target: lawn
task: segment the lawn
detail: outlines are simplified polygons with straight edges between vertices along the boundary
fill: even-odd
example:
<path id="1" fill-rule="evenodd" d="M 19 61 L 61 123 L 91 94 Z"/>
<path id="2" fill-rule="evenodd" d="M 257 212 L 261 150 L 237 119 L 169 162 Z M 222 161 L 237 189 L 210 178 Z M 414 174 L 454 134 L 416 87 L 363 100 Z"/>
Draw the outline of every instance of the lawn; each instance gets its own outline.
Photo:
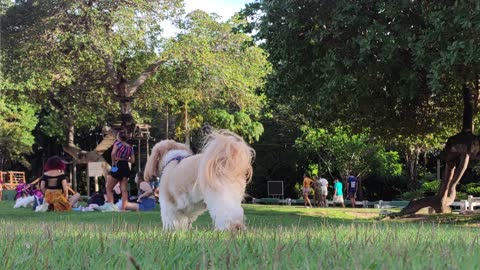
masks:
<path id="1" fill-rule="evenodd" d="M 413 221 L 378 219 L 378 209 L 307 209 L 289 206 L 244 205 L 248 228 L 246 232 L 233 234 L 212 231 L 208 215 L 201 216 L 192 231 L 178 232 L 162 232 L 159 211 L 144 213 L 135 212 L 117 213 L 81 212 L 59 213 L 35 213 L 29 209 L 13 209 L 13 202 L 0 202 L 0 249 L 3 253 L 3 269 L 480 269 L 479 217 L 437 216 L 426 219 Z"/>

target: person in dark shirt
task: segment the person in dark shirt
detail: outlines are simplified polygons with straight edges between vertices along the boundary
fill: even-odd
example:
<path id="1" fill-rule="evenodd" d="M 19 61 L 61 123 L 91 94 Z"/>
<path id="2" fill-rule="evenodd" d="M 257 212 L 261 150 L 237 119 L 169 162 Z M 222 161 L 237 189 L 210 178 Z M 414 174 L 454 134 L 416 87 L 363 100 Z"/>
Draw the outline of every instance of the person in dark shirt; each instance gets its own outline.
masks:
<path id="1" fill-rule="evenodd" d="M 357 191 L 358 191 L 358 182 L 356 177 L 352 175 L 349 175 L 347 178 L 347 191 L 348 197 L 350 200 L 351 205 L 353 208 L 355 207 Z"/>
<path id="2" fill-rule="evenodd" d="M 49 211 L 54 211 L 59 212 L 66 211 L 70 211 L 72 207 L 68 199 L 68 186 L 67 179 L 65 174 L 66 164 L 60 157 L 56 156 L 51 156 L 47 161 L 44 167 L 44 173 L 41 179 L 40 183 L 40 187 L 41 191 L 45 194 L 45 202 L 49 204 Z"/>

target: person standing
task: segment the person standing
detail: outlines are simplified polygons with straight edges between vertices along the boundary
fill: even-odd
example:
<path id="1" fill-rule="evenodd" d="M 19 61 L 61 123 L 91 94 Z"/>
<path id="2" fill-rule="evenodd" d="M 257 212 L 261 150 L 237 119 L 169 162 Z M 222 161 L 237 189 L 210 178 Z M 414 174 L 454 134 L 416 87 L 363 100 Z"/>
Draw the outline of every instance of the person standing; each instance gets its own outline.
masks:
<path id="1" fill-rule="evenodd" d="M 131 172 L 130 168 L 129 163 L 135 163 L 135 158 L 133 148 L 130 144 L 127 143 L 127 134 L 125 130 L 119 132 L 117 140 L 114 143 L 113 149 L 111 154 L 112 162 L 112 168 L 116 166 L 117 170 L 111 172 L 110 177 L 107 177 L 106 189 L 107 197 L 107 202 L 113 204 L 114 200 L 113 195 L 113 189 L 115 185 L 119 182 L 122 195 L 122 205 L 121 209 L 122 211 L 126 210 L 126 206 L 128 201 L 128 190 L 127 192 L 128 180 Z"/>
<path id="2" fill-rule="evenodd" d="M 333 207 L 335 207 L 337 203 L 341 204 L 344 209 L 345 207 L 343 196 L 343 184 L 337 179 L 335 179 L 334 182 L 334 186 L 333 203 Z"/>
<path id="3" fill-rule="evenodd" d="M 352 175 L 349 175 L 347 178 L 347 187 L 348 197 L 350 200 L 351 205 L 353 208 L 355 207 L 357 190 L 358 190 L 358 182 L 356 177 Z"/>
<path id="4" fill-rule="evenodd" d="M 304 173 L 303 184 L 303 188 L 302 192 L 303 192 L 304 205 L 307 209 L 308 208 L 312 207 L 312 205 L 309 198 L 310 188 L 311 190 L 311 185 L 313 181 L 311 178 L 307 177 L 306 173 L 305 175 Z"/>
<path id="5" fill-rule="evenodd" d="M 320 176 L 320 180 L 319 180 L 321 195 L 320 205 L 324 207 L 328 207 L 327 201 L 328 189 L 328 181 L 322 176 Z"/>
<path id="6" fill-rule="evenodd" d="M 317 175 L 314 179 L 314 180 L 312 183 L 312 187 L 314 190 L 313 206 L 315 207 L 319 207 L 321 202 L 321 191 L 320 187 L 319 178 Z"/>

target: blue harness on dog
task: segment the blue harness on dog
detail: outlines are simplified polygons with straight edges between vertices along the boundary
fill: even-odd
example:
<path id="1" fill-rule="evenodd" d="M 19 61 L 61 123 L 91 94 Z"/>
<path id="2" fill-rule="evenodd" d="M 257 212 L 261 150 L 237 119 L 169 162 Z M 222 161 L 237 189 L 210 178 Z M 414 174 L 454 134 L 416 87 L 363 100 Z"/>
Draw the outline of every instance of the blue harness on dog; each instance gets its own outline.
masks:
<path id="1" fill-rule="evenodd" d="M 185 158 L 190 157 L 188 156 L 177 156 L 173 158 L 168 161 L 165 165 L 165 168 L 170 162 L 174 161 L 177 161 L 179 163 Z"/>

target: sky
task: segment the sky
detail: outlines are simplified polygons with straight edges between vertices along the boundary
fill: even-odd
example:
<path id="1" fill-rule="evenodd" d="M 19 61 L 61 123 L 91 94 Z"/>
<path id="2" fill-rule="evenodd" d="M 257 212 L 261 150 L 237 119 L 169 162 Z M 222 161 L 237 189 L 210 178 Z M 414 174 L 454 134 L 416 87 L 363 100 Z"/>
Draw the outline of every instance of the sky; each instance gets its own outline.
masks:
<path id="1" fill-rule="evenodd" d="M 221 16 L 222 20 L 226 20 L 230 18 L 234 13 L 239 11 L 244 8 L 245 4 L 253 2 L 255 0 L 184 0 L 186 14 L 187 14 L 194 10 L 200 9 L 205 11 L 208 13 L 215 13 Z M 164 36 L 169 37 L 174 36 L 178 30 L 169 23 L 163 23 L 164 31 Z"/>

